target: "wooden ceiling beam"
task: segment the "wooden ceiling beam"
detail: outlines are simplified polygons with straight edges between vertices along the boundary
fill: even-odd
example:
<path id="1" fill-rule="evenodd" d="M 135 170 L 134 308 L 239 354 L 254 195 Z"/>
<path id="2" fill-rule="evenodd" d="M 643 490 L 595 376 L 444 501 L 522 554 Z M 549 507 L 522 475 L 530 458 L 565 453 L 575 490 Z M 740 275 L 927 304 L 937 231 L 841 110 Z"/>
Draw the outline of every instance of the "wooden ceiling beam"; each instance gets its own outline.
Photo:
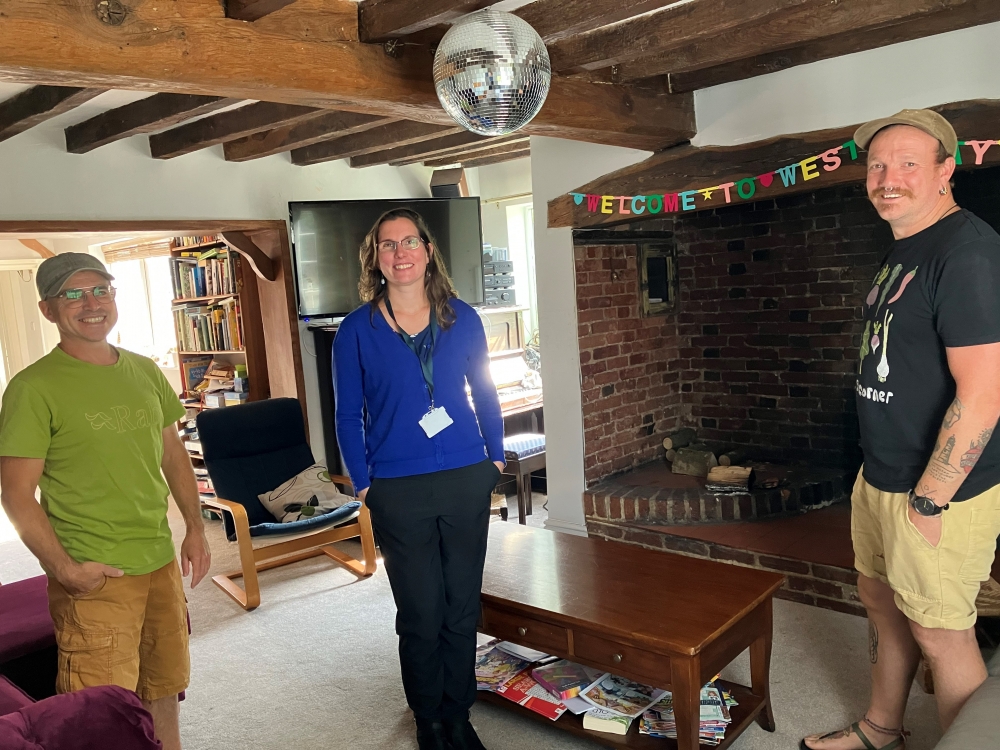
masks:
<path id="1" fill-rule="evenodd" d="M 480 149 L 470 150 L 456 154 L 450 154 L 424 160 L 424 165 L 430 167 L 441 167 L 459 163 L 463 166 L 478 166 L 473 162 L 478 162 L 483 159 L 530 150 L 530 145 L 528 141 L 521 140 Z"/>
<path id="2" fill-rule="evenodd" d="M 304 166 L 351 157 L 429 140 L 459 132 L 461 128 L 417 122 L 397 122 L 360 133 L 336 138 L 293 150 L 291 154 L 292 163 L 300 166 Z"/>
<path id="3" fill-rule="evenodd" d="M 67 152 L 82 154 L 108 144 L 134 135 L 154 132 L 236 103 L 235 99 L 184 94 L 157 94 L 108 111 L 76 125 L 66 128 L 65 133 Z"/>
<path id="4" fill-rule="evenodd" d="M 611 197 L 677 193 L 738 182 L 813 157 L 852 139 L 858 125 L 784 136 L 730 147 L 695 147 L 688 144 L 662 151 L 639 163 L 603 176 L 570 192 Z M 762 200 L 812 191 L 843 184 L 864 182 L 866 175 L 866 154 L 862 151 L 854 161 L 846 149 L 838 153 L 843 163 L 834 171 L 819 170 L 818 180 L 800 180 L 786 188 L 782 179 L 775 175 L 769 187 L 756 181 L 752 200 Z M 1000 100 L 974 100 L 933 107 L 953 125 L 960 139 L 981 137 L 993 132 L 1000 117 Z M 548 226 L 580 228 L 606 226 L 634 221 L 636 217 L 615 212 L 608 214 L 589 211 L 586 200 L 577 205 L 568 192 L 548 202 Z M 726 206 L 721 188 L 713 193 L 718 204 L 705 204 L 701 197 L 695 196 L 697 209 Z M 1000 164 L 1000 147 L 986 150 L 982 166 Z M 975 155 L 971 147 L 963 147 L 963 168 L 975 166 Z M 746 202 L 737 198 L 733 189 L 733 202 Z"/>
<path id="5" fill-rule="evenodd" d="M 636 17 L 580 35 L 568 37 L 547 46 L 553 70 L 563 73 L 581 72 L 600 69 L 660 53 L 701 40 L 714 44 L 719 35 L 767 19 L 775 19 L 797 10 L 807 9 L 811 14 L 818 14 L 820 6 L 828 4 L 827 0 L 696 0 L 687 3 L 671 5 L 649 14 Z"/>
<path id="6" fill-rule="evenodd" d="M 827 2 L 818 7 L 802 8 L 793 13 L 785 13 L 727 30 L 711 38 L 700 38 L 669 49 L 649 50 L 650 54 L 638 55 L 620 63 L 613 79 L 617 82 L 627 82 L 670 73 L 677 74 L 732 63 L 759 55 L 766 55 L 815 43 L 826 38 L 843 34 L 857 36 L 882 30 L 888 32 L 896 25 L 923 20 L 931 26 L 937 23 L 946 28 L 948 16 L 977 4 L 982 0 L 950 0 L 949 4 L 936 0 L 840 0 L 835 4 Z"/>
<path id="7" fill-rule="evenodd" d="M 200 119 L 188 124 L 150 136 L 150 151 L 154 158 L 166 159 L 194 152 L 198 150 L 245 137 L 280 126 L 291 126 L 324 114 L 325 110 L 295 105 L 278 104 L 267 102 L 259 102 L 243 107 Z"/>
<path id="8" fill-rule="evenodd" d="M 495 3 L 499 0 L 363 0 L 358 5 L 359 38 L 364 42 L 381 42 L 393 38 L 407 35 L 453 21 L 462 16 Z"/>
<path id="9" fill-rule="evenodd" d="M 437 100 L 431 71 L 433 57 L 428 48 L 403 45 L 401 57 L 389 57 L 381 46 L 313 39 L 303 29 L 269 33 L 252 24 L 226 19 L 217 5 L 200 0 L 132 0 L 120 26 L 103 25 L 88 5 L 62 0 L 4 0 L 0 37 L 0 80 L 70 86 L 115 88 L 266 101 L 342 110 L 445 125 L 453 122 Z M 526 127 L 526 133 L 655 150 L 690 138 L 695 130 L 692 96 L 672 96 L 652 90 L 554 78 L 545 106 Z M 291 6 L 267 18 L 276 18 L 295 9 Z"/>
<path id="10" fill-rule="evenodd" d="M 236 162 L 247 161 L 293 150 L 331 139 L 359 133 L 396 122 L 393 118 L 347 112 L 330 111 L 319 116 L 300 123 L 284 126 L 225 143 L 223 147 L 226 160 Z"/>
<path id="11" fill-rule="evenodd" d="M 295 0 L 224 0 L 226 17 L 237 20 L 252 22 L 271 14 L 295 2 Z"/>
<path id="12" fill-rule="evenodd" d="M 535 0 L 511 12 L 528 22 L 542 38 L 546 45 L 570 36 L 578 35 L 652 11 L 676 4 L 679 0 Z"/>
<path id="13" fill-rule="evenodd" d="M 52 86 L 34 86 L 0 103 L 0 141 L 6 140 L 39 124 L 73 109 L 103 93 L 105 89 Z"/>
<path id="14" fill-rule="evenodd" d="M 523 148 L 501 152 L 496 152 L 492 154 L 485 154 L 476 158 L 463 159 L 460 163 L 463 168 L 479 167 L 530 157 L 530 148 Z M 426 162 L 424 166 L 433 167 L 447 166 L 455 162 L 446 162 L 444 159 L 439 161 Z"/>
<path id="15" fill-rule="evenodd" d="M 668 74 L 668 88 L 671 93 L 681 93 L 766 74 L 800 65 L 970 27 L 1000 21 L 1000 4 L 993 0 L 978 0 L 953 10 L 923 17 L 896 25 L 864 31 L 852 31 L 820 39 L 803 46 L 763 54 L 733 62 L 702 69 Z"/>
<path id="16" fill-rule="evenodd" d="M 442 137 L 351 157 L 351 166 L 356 168 L 391 163 L 397 165 L 422 161 L 427 156 L 455 150 L 466 149 L 473 145 L 490 142 L 494 139 L 465 131 Z"/>
<path id="17" fill-rule="evenodd" d="M 499 146 L 508 143 L 520 143 L 526 146 L 531 137 L 517 133 L 510 136 L 487 139 L 480 142 L 478 147 L 469 145 L 440 151 L 433 154 L 425 154 L 389 162 L 391 166 L 404 166 L 422 162 L 429 158 L 436 158 L 453 157 L 459 154 L 464 154 L 470 151 Z"/>

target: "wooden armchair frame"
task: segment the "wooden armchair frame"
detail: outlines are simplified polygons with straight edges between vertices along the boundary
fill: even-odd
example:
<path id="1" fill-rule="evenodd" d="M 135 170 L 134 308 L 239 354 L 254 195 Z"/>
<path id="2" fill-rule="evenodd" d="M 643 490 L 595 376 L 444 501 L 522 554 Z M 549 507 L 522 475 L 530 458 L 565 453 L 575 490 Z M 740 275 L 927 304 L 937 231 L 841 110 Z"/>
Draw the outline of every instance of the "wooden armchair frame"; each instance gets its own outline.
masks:
<path id="1" fill-rule="evenodd" d="M 373 574 L 377 569 L 375 544 L 369 510 L 363 501 L 354 522 L 317 531 L 294 539 L 254 548 L 246 509 L 237 502 L 218 498 L 202 500 L 203 505 L 230 514 L 234 523 L 241 564 L 241 569 L 213 576 L 212 581 L 245 610 L 251 611 L 260 605 L 259 572 L 324 554 L 362 579 Z M 333 547 L 333 543 L 360 536 L 364 560 L 356 559 Z M 353 494 L 353 485 L 348 477 L 330 474 L 332 480 L 335 484 L 347 486 Z M 244 578 L 244 588 L 240 587 L 233 579 Z"/>

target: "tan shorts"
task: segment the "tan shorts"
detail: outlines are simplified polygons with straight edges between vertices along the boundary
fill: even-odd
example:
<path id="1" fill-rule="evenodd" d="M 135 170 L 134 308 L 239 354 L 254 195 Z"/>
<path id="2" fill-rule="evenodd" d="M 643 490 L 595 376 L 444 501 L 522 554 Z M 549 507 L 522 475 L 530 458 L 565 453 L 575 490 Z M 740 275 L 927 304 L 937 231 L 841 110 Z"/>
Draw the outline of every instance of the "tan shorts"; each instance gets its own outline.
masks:
<path id="1" fill-rule="evenodd" d="M 852 495 L 852 536 L 857 570 L 863 575 L 882 581 L 892 588 L 896 605 L 911 620 L 925 627 L 958 630 L 970 629 L 976 622 L 975 602 L 982 582 L 989 578 L 1000 530 L 1000 486 L 996 486 L 978 496 L 962 502 L 952 503 L 942 516 L 942 536 L 937 546 L 932 546 L 913 525 L 907 514 L 907 494 L 882 492 L 868 484 L 859 473 Z"/>
<path id="2" fill-rule="evenodd" d="M 179 567 L 175 560 L 164 567 L 146 575 L 109 578 L 94 591 L 79 597 L 72 596 L 51 576 L 48 582 L 49 607 L 54 622 L 58 651 L 57 692 L 64 693 L 101 685 L 117 685 L 136 692 L 141 699 L 151 701 L 178 694 L 188 687 L 190 668 L 188 641 L 187 611 Z"/>

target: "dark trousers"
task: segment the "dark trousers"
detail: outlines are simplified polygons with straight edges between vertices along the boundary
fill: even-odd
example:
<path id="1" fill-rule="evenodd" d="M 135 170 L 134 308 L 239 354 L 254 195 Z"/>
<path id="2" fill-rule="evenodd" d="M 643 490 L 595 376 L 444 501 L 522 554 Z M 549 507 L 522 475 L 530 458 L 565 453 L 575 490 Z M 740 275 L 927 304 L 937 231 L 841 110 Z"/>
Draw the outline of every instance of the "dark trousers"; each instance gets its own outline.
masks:
<path id="1" fill-rule="evenodd" d="M 476 700 L 475 660 L 477 623 L 480 612 L 480 595 L 487 543 L 491 492 L 500 474 L 492 462 L 486 461 L 458 469 L 400 478 L 374 479 L 366 497 L 377 542 L 380 547 L 397 609 L 396 626 L 403 686 L 408 703 L 417 718 L 433 720 L 449 718 L 468 710 Z"/>

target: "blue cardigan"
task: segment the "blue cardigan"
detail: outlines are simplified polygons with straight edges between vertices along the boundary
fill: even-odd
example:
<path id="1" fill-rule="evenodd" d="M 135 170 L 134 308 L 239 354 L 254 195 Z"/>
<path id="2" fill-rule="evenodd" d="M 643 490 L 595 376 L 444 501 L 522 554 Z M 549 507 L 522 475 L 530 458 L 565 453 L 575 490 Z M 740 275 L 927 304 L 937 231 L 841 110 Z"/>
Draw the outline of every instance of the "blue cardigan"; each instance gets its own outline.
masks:
<path id="1" fill-rule="evenodd" d="M 370 485 L 372 479 L 415 475 L 468 466 L 486 459 L 503 462 L 503 425 L 497 393 L 489 371 L 489 358 L 484 328 L 475 310 L 459 299 L 450 300 L 457 319 L 448 329 L 439 331 L 433 357 L 434 405 L 444 406 L 454 423 L 429 439 L 418 423 L 431 404 L 419 361 L 379 312 L 366 303 L 344 319 L 334 339 L 333 356 L 337 436 L 344 462 L 358 494 Z M 472 403 L 466 393 L 466 381 L 471 389 Z"/>

